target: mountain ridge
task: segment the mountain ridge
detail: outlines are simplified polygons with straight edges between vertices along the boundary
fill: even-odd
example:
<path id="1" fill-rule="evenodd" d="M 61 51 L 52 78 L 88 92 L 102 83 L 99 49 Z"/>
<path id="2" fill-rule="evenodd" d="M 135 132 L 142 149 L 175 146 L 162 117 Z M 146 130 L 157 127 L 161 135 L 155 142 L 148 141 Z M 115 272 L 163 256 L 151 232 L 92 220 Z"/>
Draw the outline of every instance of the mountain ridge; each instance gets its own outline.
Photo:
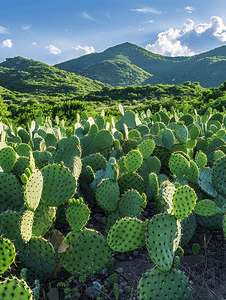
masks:
<path id="1" fill-rule="evenodd" d="M 204 87 L 216 87 L 226 80 L 226 46 L 222 46 L 194 56 L 184 56 L 172 57 L 156 54 L 134 44 L 126 42 L 109 48 L 99 53 L 92 53 L 54 65 L 56 67 L 62 70 L 70 71 L 101 82 L 115 86 L 119 86 L 155 84 L 180 84 L 186 81 L 199 82 Z M 124 62 L 122 69 L 120 71 L 116 68 L 109 73 L 109 65 L 122 63 Z M 129 77 L 126 75 L 130 74 L 130 80 L 124 80 Z M 139 74 L 140 79 L 137 79 L 137 71 Z"/>

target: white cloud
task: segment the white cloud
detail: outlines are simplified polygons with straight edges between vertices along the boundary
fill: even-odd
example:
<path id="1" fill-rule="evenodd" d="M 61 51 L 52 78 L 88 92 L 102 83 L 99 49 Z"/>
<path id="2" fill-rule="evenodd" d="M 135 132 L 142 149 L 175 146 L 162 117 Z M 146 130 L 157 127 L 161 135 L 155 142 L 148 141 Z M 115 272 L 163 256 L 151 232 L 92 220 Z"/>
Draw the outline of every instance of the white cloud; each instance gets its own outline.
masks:
<path id="1" fill-rule="evenodd" d="M 60 57 L 61 58 L 57 61 L 60 62 L 61 62 L 69 60 L 80 57 L 81 56 L 86 55 L 92 53 L 96 52 L 95 51 L 94 47 L 92 46 L 82 46 L 78 45 L 78 46 L 74 48 L 74 47 L 71 47 L 75 49 L 74 50 L 68 54 Z"/>
<path id="2" fill-rule="evenodd" d="M 32 45 L 37 45 L 37 43 L 35 42 L 33 42 Z"/>
<path id="3" fill-rule="evenodd" d="M 61 52 L 61 50 L 55 46 L 53 45 L 48 45 L 50 46 L 46 46 L 45 49 L 49 49 L 50 53 L 51 54 L 55 55 L 59 55 Z"/>
<path id="4" fill-rule="evenodd" d="M 188 12 L 189 13 L 191 13 L 196 10 L 191 6 L 186 6 L 188 7 L 184 7 L 184 10 Z"/>
<path id="5" fill-rule="evenodd" d="M 161 14 L 162 12 L 157 10 L 153 8 L 147 7 L 140 9 L 129 9 L 132 11 L 140 12 L 144 13 L 148 13 Z"/>
<path id="6" fill-rule="evenodd" d="M 30 29 L 31 25 L 26 26 L 22 27 L 22 29 L 28 31 Z"/>
<path id="7" fill-rule="evenodd" d="M 0 27 L 0 34 L 7 34 L 8 32 L 8 31 L 5 27 L 1 26 Z"/>
<path id="8" fill-rule="evenodd" d="M 157 41 L 153 44 L 148 44 L 146 47 L 147 50 L 160 54 L 170 56 L 190 56 L 196 54 L 192 49 L 196 48 L 198 49 L 200 45 L 217 42 L 226 42 L 226 27 L 221 17 L 215 16 L 210 17 L 210 23 L 201 23 L 196 25 L 195 22 L 188 18 L 184 24 L 183 30 L 171 28 L 163 32 L 159 33 Z"/>
<path id="9" fill-rule="evenodd" d="M 195 54 L 195 53 L 189 50 L 187 46 L 183 46 L 179 40 L 177 40 L 181 37 L 180 32 L 180 30 L 171 28 L 170 29 L 165 31 L 158 34 L 158 39 L 153 45 L 149 44 L 146 46 L 146 50 L 152 51 L 152 52 L 168 56 L 190 56 Z"/>
<path id="10" fill-rule="evenodd" d="M 5 47 L 12 48 L 12 44 L 13 46 L 11 39 L 7 39 L 3 41 L 2 46 L 3 47 Z"/>
<path id="11" fill-rule="evenodd" d="M 83 18 L 90 20 L 95 21 L 87 12 L 83 12 L 82 15 Z"/>
<path id="12" fill-rule="evenodd" d="M 145 21 L 145 23 L 151 23 L 155 21 L 151 20 L 149 21 Z"/>

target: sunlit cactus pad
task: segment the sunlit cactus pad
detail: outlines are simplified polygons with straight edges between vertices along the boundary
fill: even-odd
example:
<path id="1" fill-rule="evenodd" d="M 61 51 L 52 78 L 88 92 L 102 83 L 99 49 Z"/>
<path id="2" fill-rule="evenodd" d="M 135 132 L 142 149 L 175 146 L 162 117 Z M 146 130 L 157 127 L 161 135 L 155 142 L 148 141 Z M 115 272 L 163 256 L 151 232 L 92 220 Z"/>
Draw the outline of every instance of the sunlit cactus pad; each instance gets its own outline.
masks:
<path id="1" fill-rule="evenodd" d="M 152 139 L 146 139 L 148 140 L 144 140 L 139 146 L 138 144 L 138 149 L 142 155 L 144 159 L 146 159 L 153 153 L 155 146 L 154 140 Z"/>
<path id="2" fill-rule="evenodd" d="M 85 228 L 83 230 L 78 232 L 73 231 L 69 232 L 63 242 L 64 247 L 60 247 L 58 251 L 58 257 L 61 263 L 65 269 L 69 272 L 74 275 L 89 275 L 94 274 L 102 270 L 109 262 L 112 257 L 110 249 L 105 238 L 98 232 L 94 230 Z"/>
<path id="3" fill-rule="evenodd" d="M 9 269 L 11 265 L 14 261 L 16 254 L 16 252 L 14 244 L 8 239 L 1 236 L 0 237 L 0 274 L 4 273 L 7 269 Z"/>
<path id="4" fill-rule="evenodd" d="M 140 300 L 171 300 L 180 299 L 187 300 L 191 299 L 191 290 L 189 281 L 187 277 L 179 270 L 173 269 L 168 272 L 164 272 L 156 268 L 157 269 L 152 269 L 142 275 L 137 288 L 139 293 Z"/>
<path id="5" fill-rule="evenodd" d="M 37 170 L 35 170 L 31 175 L 28 180 L 28 181 L 25 186 L 24 197 L 24 199 L 27 205 L 27 208 L 33 211 L 38 207 L 40 199 L 41 199 L 42 192 L 43 186 L 43 179 L 41 171 Z"/>
<path id="6" fill-rule="evenodd" d="M 32 234 L 32 229 L 34 214 L 34 212 L 29 210 L 26 210 L 22 215 L 20 221 L 20 231 L 22 239 L 26 242 L 30 241 Z"/>
<path id="7" fill-rule="evenodd" d="M 196 203 L 197 197 L 195 191 L 190 187 L 186 185 L 178 188 L 175 192 L 173 196 L 173 211 L 174 215 L 177 219 L 181 219 L 185 217 L 191 212 L 194 207 Z"/>
<path id="8" fill-rule="evenodd" d="M 189 162 L 182 154 L 178 153 L 172 153 L 170 158 L 169 161 L 169 165 L 171 172 L 177 176 L 179 180 L 183 178 L 183 177 L 189 169 L 190 168 L 190 164 Z"/>
<path id="9" fill-rule="evenodd" d="M 1 299 L 4 300 L 17 300 L 21 299 L 26 300 L 31 300 L 33 299 L 33 295 L 32 291 L 24 280 L 19 280 L 18 278 L 14 277 L 12 278 L 7 278 L 2 282 L 0 282 L 0 291 Z"/>
<path id="10" fill-rule="evenodd" d="M 45 166 L 41 171 L 43 178 L 43 182 L 42 201 L 48 206 L 58 206 L 66 202 L 72 197 L 76 190 L 77 186 L 76 181 L 73 175 L 68 168 L 55 164 Z"/>
<path id="11" fill-rule="evenodd" d="M 124 218 L 119 220 L 113 225 L 108 233 L 107 240 L 108 244 L 112 250 L 120 252 L 125 252 L 130 251 L 141 248 L 145 245 L 145 237 L 146 223 L 142 222 L 142 221 L 135 218 Z"/>
<path id="12" fill-rule="evenodd" d="M 158 268 L 165 272 L 169 271 L 172 266 L 175 251 L 178 247 L 181 236 L 181 229 L 180 225 L 174 216 L 166 213 L 162 213 L 164 214 L 155 215 L 149 222 L 147 226 L 146 237 L 146 243 L 149 254 L 151 258 Z"/>

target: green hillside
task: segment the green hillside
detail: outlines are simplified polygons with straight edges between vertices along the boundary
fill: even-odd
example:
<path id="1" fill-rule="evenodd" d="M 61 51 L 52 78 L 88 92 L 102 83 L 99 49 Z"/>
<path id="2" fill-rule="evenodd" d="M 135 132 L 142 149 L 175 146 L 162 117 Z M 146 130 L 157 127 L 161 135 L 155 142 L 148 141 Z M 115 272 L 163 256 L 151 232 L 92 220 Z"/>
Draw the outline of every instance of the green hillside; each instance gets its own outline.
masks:
<path id="1" fill-rule="evenodd" d="M 1 84 L 0 93 L 4 100 L 13 100 L 15 95 L 19 98 L 27 99 L 34 98 L 41 101 L 43 97 L 48 97 L 48 99 L 56 97 L 69 99 L 79 95 L 88 93 L 88 92 L 101 90 L 106 85 L 102 83 L 80 75 L 61 70 L 43 63 L 30 59 L 26 59 L 22 57 L 15 57 L 13 58 L 7 58 L 4 62 L 0 64 L 0 86 Z"/>
<path id="2" fill-rule="evenodd" d="M 131 43 L 124 43 L 119 45 L 109 48 L 101 53 L 93 53 L 55 65 L 59 69 L 68 71 L 88 77 L 95 80 L 99 80 L 105 83 L 109 83 L 113 86 L 123 86 L 139 84 L 144 85 L 149 84 L 153 85 L 158 83 L 167 84 L 181 84 L 186 81 L 199 82 L 202 87 L 216 87 L 226 80 L 226 45 L 201 54 L 188 57 L 171 57 L 155 54 Z"/>

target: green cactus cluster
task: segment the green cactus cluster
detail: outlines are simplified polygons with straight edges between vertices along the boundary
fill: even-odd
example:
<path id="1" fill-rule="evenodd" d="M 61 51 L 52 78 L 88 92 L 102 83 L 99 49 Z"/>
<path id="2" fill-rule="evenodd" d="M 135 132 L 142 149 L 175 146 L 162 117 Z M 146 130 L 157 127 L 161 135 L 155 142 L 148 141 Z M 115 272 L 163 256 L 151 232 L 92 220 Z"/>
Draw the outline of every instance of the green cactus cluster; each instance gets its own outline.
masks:
<path id="1" fill-rule="evenodd" d="M 214 112 L 210 109 L 202 116 L 189 114 L 187 110 L 182 113 L 173 109 L 169 112 L 162 108 L 154 114 L 149 110 L 140 114 L 125 110 L 119 104 L 120 119 L 107 121 L 103 111 L 94 118 L 83 112 L 72 127 L 67 128 L 63 120 L 44 118 L 40 111 L 35 121 L 17 128 L 8 123 L 1 126 L 0 162 L 0 272 L 5 272 L 17 259 L 27 268 L 31 278 L 43 280 L 54 276 L 62 267 L 74 275 L 90 275 L 101 271 L 108 263 L 112 256 L 111 250 L 121 252 L 131 251 L 145 246 L 155 265 L 154 268 L 142 275 L 138 285 L 140 299 L 164 299 L 169 298 L 191 299 L 191 290 L 189 280 L 177 268 L 182 258 L 182 248 L 193 236 L 197 223 L 210 229 L 222 229 L 226 238 L 226 118 L 225 113 Z M 15 289 L 15 294 L 23 293 L 23 299 L 32 299 L 32 293 L 24 280 L 13 277 L 0 282 L 0 291 L 7 300 L 11 288 Z M 104 222 L 106 237 L 96 230 L 85 227 L 91 215 L 91 210 L 96 204 L 105 214 Z M 154 202 L 156 215 L 144 222 L 139 219 L 148 202 Z M 66 221 L 71 230 L 65 237 L 57 230 Z"/>

